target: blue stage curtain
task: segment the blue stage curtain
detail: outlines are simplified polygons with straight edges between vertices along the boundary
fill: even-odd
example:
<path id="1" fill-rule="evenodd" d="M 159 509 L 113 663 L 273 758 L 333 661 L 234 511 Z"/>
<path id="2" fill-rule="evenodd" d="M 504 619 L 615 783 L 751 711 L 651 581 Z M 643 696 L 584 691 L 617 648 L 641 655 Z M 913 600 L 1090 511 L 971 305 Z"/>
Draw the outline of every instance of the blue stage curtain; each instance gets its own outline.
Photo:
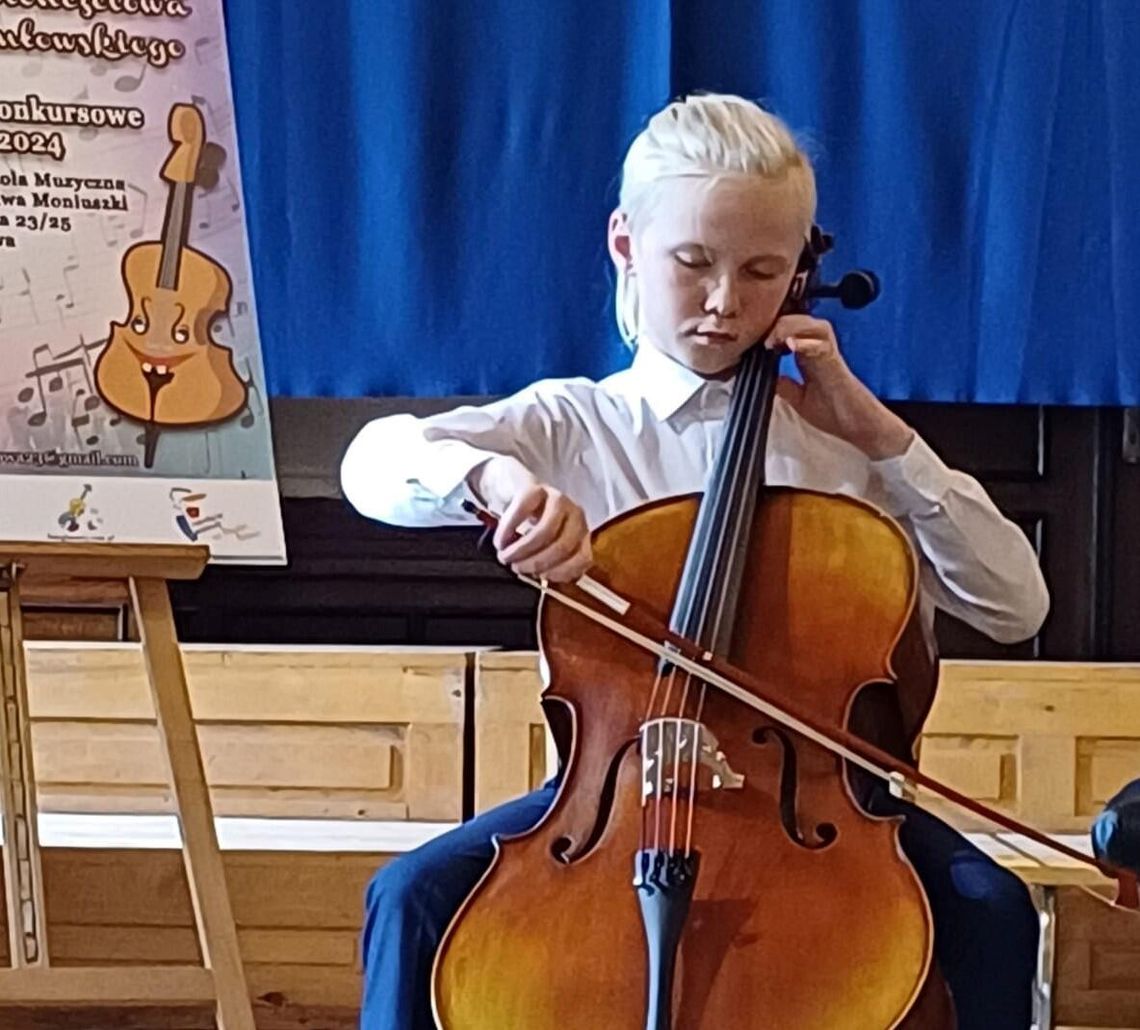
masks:
<path id="1" fill-rule="evenodd" d="M 884 295 L 863 313 L 824 310 L 836 321 L 852 367 L 874 390 L 889 399 L 1076 404 L 1140 404 L 1140 3 L 1126 0 L 586 0 L 226 0 L 229 43 L 262 338 L 273 394 L 321 396 L 503 394 L 545 376 L 603 375 L 628 361 L 614 326 L 605 230 L 625 147 L 650 114 L 674 95 L 693 90 L 731 91 L 759 99 L 786 119 L 812 148 L 820 186 L 820 223 L 838 238 L 828 271 L 863 265 L 881 275 Z"/>

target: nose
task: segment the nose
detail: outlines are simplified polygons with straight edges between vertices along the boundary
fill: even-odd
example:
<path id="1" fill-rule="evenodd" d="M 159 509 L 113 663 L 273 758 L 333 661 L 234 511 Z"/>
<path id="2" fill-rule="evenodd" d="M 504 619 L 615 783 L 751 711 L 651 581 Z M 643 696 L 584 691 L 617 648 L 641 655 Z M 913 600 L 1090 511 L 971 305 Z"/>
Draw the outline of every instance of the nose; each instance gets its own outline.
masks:
<path id="1" fill-rule="evenodd" d="M 711 284 L 706 297 L 704 308 L 705 312 L 715 314 L 721 317 L 733 317 L 737 312 L 738 296 L 734 277 L 730 274 L 725 274 L 720 276 Z"/>

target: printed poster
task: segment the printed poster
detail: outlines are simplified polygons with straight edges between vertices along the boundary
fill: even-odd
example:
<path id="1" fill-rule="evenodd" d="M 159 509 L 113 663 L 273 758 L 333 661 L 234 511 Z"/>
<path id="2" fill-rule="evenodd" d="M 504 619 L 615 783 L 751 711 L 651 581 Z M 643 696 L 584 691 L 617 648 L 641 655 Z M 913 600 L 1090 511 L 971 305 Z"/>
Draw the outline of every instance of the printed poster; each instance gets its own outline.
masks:
<path id="1" fill-rule="evenodd" d="M 252 286 L 221 0 L 0 0 L 0 539 L 207 543 L 219 562 L 281 563 L 285 555 L 264 374 Z"/>

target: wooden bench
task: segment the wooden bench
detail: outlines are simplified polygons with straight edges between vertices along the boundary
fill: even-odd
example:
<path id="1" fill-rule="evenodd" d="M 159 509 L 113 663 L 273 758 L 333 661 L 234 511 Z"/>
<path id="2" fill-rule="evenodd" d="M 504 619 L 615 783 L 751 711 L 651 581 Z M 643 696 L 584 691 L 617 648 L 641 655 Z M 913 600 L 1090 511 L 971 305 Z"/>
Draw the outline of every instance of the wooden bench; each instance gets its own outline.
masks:
<path id="1" fill-rule="evenodd" d="M 1089 853 L 1089 827 L 1106 802 L 1122 785 L 1140 776 L 1140 666 L 1096 663 L 1014 663 L 945 662 L 938 693 L 920 742 L 920 768 L 964 792 Z M 1040 1026 L 1051 1026 L 1050 1018 L 1071 1026 L 1140 1027 L 1140 915 L 1111 909 L 1079 888 L 1083 885 L 1108 890 L 1096 872 L 1005 834 L 989 834 L 998 859 L 1029 881 L 1042 916 L 1043 932 L 1036 1001 Z M 968 814 L 929 799 L 945 818 L 967 831 L 984 829 Z"/>
<path id="2" fill-rule="evenodd" d="M 360 994 L 359 941 L 365 885 L 375 870 L 391 857 L 456 824 L 461 817 L 463 718 L 474 654 L 462 649 L 185 647 L 182 654 L 256 1022 L 261 1030 L 357 1026 Z M 143 960 L 172 965 L 198 960 L 192 909 L 178 850 L 180 842 L 139 645 L 27 643 L 32 749 L 37 772 L 48 931 L 57 965 L 129 966 Z M 117 1011 L 115 1022 L 80 1011 L 17 1014 L 14 1026 L 212 1027 L 210 1010 L 181 1010 L 177 1019 L 145 1009 Z"/>
<path id="3" fill-rule="evenodd" d="M 446 649 L 185 647 L 185 665 L 246 969 L 259 1028 L 355 1027 L 360 986 L 359 933 L 365 884 L 382 862 L 459 822 L 465 789 L 480 811 L 540 784 L 554 765 L 539 698 L 536 655 Z M 39 767 L 49 934 L 60 963 L 130 963 L 142 956 L 183 964 L 197 948 L 168 791 L 164 788 L 141 660 L 135 645 L 28 645 L 33 750 Z M 980 798 L 1085 848 L 1088 823 L 1107 797 L 1140 770 L 1140 669 L 1130 666 L 946 663 L 939 698 L 922 740 L 922 767 Z M 1080 889 L 1100 879 L 1058 856 L 1034 856 L 1033 845 L 951 816 L 982 847 L 1030 882 L 1047 923 L 1038 1001 L 1043 1026 L 1116 1028 L 1140 1025 L 1140 918 L 1109 909 Z M 124 1013 L 117 1027 L 163 1025 L 138 1013 Z M 473 783 L 464 785 L 465 739 L 474 745 L 467 762 Z"/>

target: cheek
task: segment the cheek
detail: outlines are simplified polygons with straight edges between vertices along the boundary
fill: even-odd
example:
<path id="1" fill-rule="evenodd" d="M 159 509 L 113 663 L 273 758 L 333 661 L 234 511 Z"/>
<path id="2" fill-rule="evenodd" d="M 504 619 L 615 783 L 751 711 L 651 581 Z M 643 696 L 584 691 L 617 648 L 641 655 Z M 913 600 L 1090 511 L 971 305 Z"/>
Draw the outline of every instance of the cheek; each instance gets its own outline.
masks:
<path id="1" fill-rule="evenodd" d="M 647 313 L 652 313 L 672 321 L 691 317 L 700 311 L 704 293 L 702 285 L 694 276 L 684 274 L 684 270 L 662 269 L 657 275 L 646 278 L 643 282 L 646 291 L 642 294 L 642 302 Z"/>
<path id="2" fill-rule="evenodd" d="M 768 323 L 774 320 L 787 294 L 788 283 L 780 282 L 758 282 L 753 284 L 748 294 L 749 299 L 748 308 L 751 317 L 760 322 Z"/>

